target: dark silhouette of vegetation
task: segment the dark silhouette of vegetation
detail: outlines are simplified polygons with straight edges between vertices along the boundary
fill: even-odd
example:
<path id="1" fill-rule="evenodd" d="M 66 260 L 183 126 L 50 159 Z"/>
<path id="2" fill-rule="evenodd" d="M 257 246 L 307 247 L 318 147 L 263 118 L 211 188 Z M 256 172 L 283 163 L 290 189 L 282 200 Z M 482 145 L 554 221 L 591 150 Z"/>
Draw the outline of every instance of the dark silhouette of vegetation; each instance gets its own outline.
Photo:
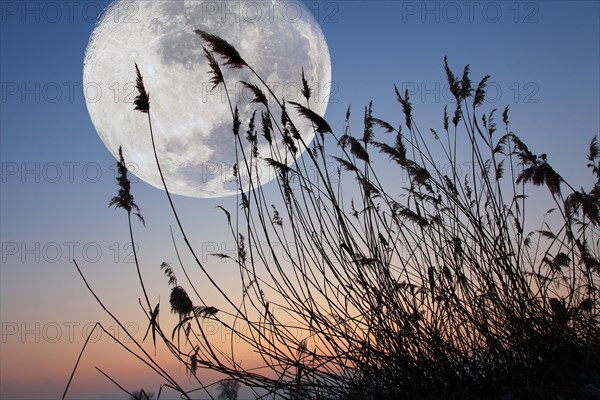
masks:
<path id="1" fill-rule="evenodd" d="M 220 382 L 218 386 L 220 391 L 218 398 L 220 400 L 238 400 L 238 393 L 240 388 L 240 384 L 236 381 L 232 379 L 227 379 Z"/>
<path id="2" fill-rule="evenodd" d="M 128 176 L 128 170 L 126 166 L 121 147 L 119 147 L 119 162 L 117 163 L 117 167 L 119 176 L 116 178 L 120 188 L 117 196 L 113 197 L 109 203 L 109 207 L 113 206 L 124 209 L 127 213 L 128 221 L 128 226 L 130 235 L 131 243 L 135 243 L 131 221 L 131 216 L 132 212 L 145 226 L 145 221 L 138 206 L 134 201 L 134 197 L 131 193 L 131 184 Z M 134 258 L 141 287 L 149 308 L 150 308 L 150 304 L 140 271 L 138 262 L 136 249 L 132 245 Z M 138 73 L 138 89 L 143 86 L 136 64 L 136 70 Z M 146 96 L 145 91 L 144 92 L 144 96 Z M 141 94 L 138 98 L 142 96 Z"/>
<path id="3" fill-rule="evenodd" d="M 205 49 L 214 86 L 227 85 L 217 57 L 223 58 L 225 67 L 250 69 L 259 83 L 243 82 L 253 94 L 256 111 L 245 126 L 231 100 L 232 140 L 236 147 L 239 206 L 235 211 L 221 208 L 237 250 L 236 255 L 214 254 L 239 272 L 240 293 L 225 293 L 197 256 L 163 178 L 163 185 L 185 247 L 219 298 L 204 298 L 189 277 L 186 284 L 178 282 L 171 264 L 158 262 L 171 286 L 170 309 L 180 317 L 176 326 L 163 329 L 158 320 L 159 304 L 152 308 L 140 274 L 140 281 L 147 303 L 144 310 L 149 323 L 145 338 L 152 332 L 154 347 L 159 339 L 186 368 L 196 385 L 185 390 L 134 340 L 133 353 L 165 381 L 162 387 L 172 388 L 186 398 L 199 389 L 213 399 L 198 370 L 208 369 L 226 374 L 231 379 L 220 382 L 221 398 L 235 399 L 241 383 L 260 396 L 293 399 L 348 399 L 533 398 L 538 399 L 597 398 L 600 394 L 599 258 L 600 218 L 600 150 L 597 138 L 593 138 L 586 157 L 593 181 L 590 189 L 575 189 L 551 166 L 548 154 L 535 155 L 509 127 L 508 106 L 499 117 L 496 109 L 483 112 L 488 75 L 475 84 L 466 65 L 460 78 L 454 74 L 445 58 L 443 67 L 455 102 L 443 108 L 442 128 L 422 131 L 414 117 L 410 97 L 394 88 L 404 120 L 396 126 L 374 116 L 372 104 L 364 108 L 362 132 L 352 132 L 349 107 L 341 135 L 311 109 L 312 94 L 301 71 L 303 103 L 280 100 L 228 42 L 203 31 L 196 32 L 212 51 Z M 121 153 L 119 183 L 121 190 L 110 203 L 136 213 Z M 206 318 L 232 332 L 229 350 L 210 340 L 204 328 Z M 244 369 L 235 354 L 238 341 L 253 350 L 263 361 L 263 369 Z M 153 146 L 152 113 L 138 65 L 136 109 L 146 114 Z M 258 160 L 263 158 L 274 171 L 279 191 L 274 195 L 262 190 Z M 297 118 L 308 119 L 317 135 L 309 145 L 299 133 Z M 543 192 L 552 208 L 544 212 L 527 198 L 530 192 Z M 173 239 L 181 270 L 188 277 L 186 266 Z M 259 153 L 258 141 L 269 144 L 268 153 Z M 283 111 L 279 119 L 273 118 L 272 107 Z M 333 160 L 338 165 L 333 174 L 327 164 Z M 246 187 L 242 181 L 242 170 L 250 178 Z M 160 175 L 160 155 L 153 149 Z M 298 115 L 287 113 L 290 103 Z"/>
<path id="4" fill-rule="evenodd" d="M 147 393 L 142 389 L 138 391 L 134 391 L 129 399 L 130 400 L 153 400 L 154 398 L 154 393 L 150 392 L 151 393 Z"/>

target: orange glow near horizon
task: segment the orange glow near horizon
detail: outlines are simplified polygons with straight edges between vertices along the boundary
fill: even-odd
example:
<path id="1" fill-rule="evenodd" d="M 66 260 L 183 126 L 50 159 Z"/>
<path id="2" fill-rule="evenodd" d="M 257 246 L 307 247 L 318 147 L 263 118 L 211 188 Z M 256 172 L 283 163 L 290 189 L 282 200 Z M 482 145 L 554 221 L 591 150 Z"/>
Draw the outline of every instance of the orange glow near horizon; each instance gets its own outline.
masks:
<path id="1" fill-rule="evenodd" d="M 93 328 L 94 324 L 62 323 L 50 322 L 35 324 L 10 324 L 5 322 L 3 328 L 3 342 L 0 368 L 2 372 L 2 398 L 61 398 L 78 356 L 85 342 L 85 338 Z M 164 380 L 141 361 L 129 353 L 104 332 L 96 330 L 84 352 L 66 398 L 95 398 L 99 396 L 110 398 L 120 391 L 94 367 L 98 367 L 130 391 L 143 388 L 156 393 Z M 200 386 L 189 375 L 184 367 L 165 347 L 158 338 L 155 352 L 150 334 L 143 344 L 145 351 L 186 390 Z M 217 321 L 205 321 L 205 332 L 211 341 L 223 350 L 228 352 L 231 333 L 220 330 Z M 235 344 L 236 360 L 246 366 L 258 364 L 257 356 L 244 345 Z M 124 324 L 136 340 L 142 341 L 148 323 L 143 322 L 137 323 L 130 322 Z M 135 349 L 130 340 L 114 322 L 103 320 L 103 325 L 112 334 Z M 205 386 L 221 378 L 219 374 L 199 368 L 197 375 Z M 163 327 L 168 337 L 175 323 L 168 318 L 164 318 Z M 190 351 L 189 347 L 182 346 L 182 351 Z M 143 355 L 140 350 L 136 349 L 136 354 Z M 27 388 L 26 392 L 19 388 Z"/>

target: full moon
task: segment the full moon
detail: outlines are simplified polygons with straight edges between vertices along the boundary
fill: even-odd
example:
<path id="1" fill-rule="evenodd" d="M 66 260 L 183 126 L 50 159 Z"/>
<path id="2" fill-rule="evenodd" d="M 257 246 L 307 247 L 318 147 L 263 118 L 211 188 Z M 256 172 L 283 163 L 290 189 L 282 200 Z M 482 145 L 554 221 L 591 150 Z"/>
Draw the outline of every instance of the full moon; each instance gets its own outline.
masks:
<path id="1" fill-rule="evenodd" d="M 264 105 L 253 103 L 253 94 L 239 82 L 244 81 L 255 84 L 268 93 L 248 68 L 228 68 L 217 54 L 228 90 L 221 85 L 213 89 L 209 66 L 202 45 L 210 49 L 194 31 L 198 29 L 223 38 L 236 48 L 240 55 L 262 78 L 278 98 L 307 104 L 301 93 L 301 75 L 302 69 L 313 93 L 308 106 L 319 115 L 325 114 L 331 87 L 331 65 L 328 47 L 320 28 L 309 10 L 299 2 L 281 0 L 275 1 L 243 1 L 125 0 L 112 3 L 94 29 L 85 54 L 83 73 L 84 97 L 93 125 L 110 152 L 117 158 L 120 145 L 130 171 L 146 182 L 158 188 L 163 188 L 152 150 L 147 115 L 134 110 L 133 100 L 137 94 L 135 84 L 135 62 L 140 69 L 150 100 L 152 123 L 159 160 L 170 192 L 193 197 L 219 197 L 235 194 L 238 188 L 237 179 L 244 179 L 242 171 L 235 178 L 236 150 L 232 130 L 233 122 L 227 96 L 238 109 L 242 124 L 240 135 L 249 155 L 249 145 L 245 138 L 251 116 L 257 109 L 256 128 L 258 139 L 258 171 L 261 185 L 275 178 L 275 174 L 262 158 L 271 157 L 268 143 L 261 135 L 261 111 L 265 111 Z M 288 111 L 306 143 L 314 138 L 313 128 L 289 107 Z M 274 102 L 270 108 L 274 115 L 273 128 L 279 121 L 280 111 Z M 295 158 L 290 154 L 286 161 L 291 164 Z M 274 143 L 282 136 L 274 132 Z"/>

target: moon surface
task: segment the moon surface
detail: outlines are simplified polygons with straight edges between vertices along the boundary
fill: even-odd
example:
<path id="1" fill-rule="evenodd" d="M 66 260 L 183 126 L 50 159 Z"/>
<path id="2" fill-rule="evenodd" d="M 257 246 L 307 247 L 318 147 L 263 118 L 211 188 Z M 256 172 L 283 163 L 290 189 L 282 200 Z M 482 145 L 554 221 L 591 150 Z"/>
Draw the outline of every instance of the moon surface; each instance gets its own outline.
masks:
<path id="1" fill-rule="evenodd" d="M 136 95 L 134 62 L 139 65 L 150 100 L 152 123 L 159 160 L 170 192 L 195 197 L 220 197 L 237 193 L 238 185 L 233 173 L 236 155 L 231 112 L 223 85 L 212 90 L 208 63 L 202 46 L 209 48 L 193 30 L 199 29 L 221 37 L 233 45 L 250 66 L 263 78 L 278 97 L 306 104 L 300 92 L 302 67 L 313 93 L 309 106 L 316 113 L 324 115 L 329 98 L 331 79 L 331 63 L 327 44 L 317 22 L 301 3 L 290 1 L 199 1 L 169 0 L 163 1 L 128 0 L 114 2 L 105 12 L 93 32 L 86 51 L 83 70 L 84 97 L 93 125 L 110 152 L 117 158 L 120 145 L 130 171 L 146 182 L 158 188 L 163 188 L 152 150 L 147 115 L 134 110 L 133 101 Z M 266 140 L 262 136 L 260 113 L 265 110 L 263 105 L 251 102 L 254 96 L 238 82 L 243 81 L 254 83 L 267 92 L 247 68 L 235 69 L 224 66 L 224 60 L 214 54 L 220 64 L 231 100 L 238 107 L 242 124 L 240 134 L 248 155 L 249 147 L 245 135 L 251 115 L 257 109 L 256 127 L 259 154 L 258 169 L 261 185 L 275 178 L 275 172 L 262 159 L 272 157 Z M 310 124 L 288 109 L 306 144 L 312 140 L 314 133 Z M 280 122 L 278 108 L 270 104 L 274 115 L 273 128 Z M 248 189 L 244 179 L 244 168 L 240 168 L 243 189 Z M 274 144 L 280 142 L 281 134 L 273 132 Z M 286 161 L 291 164 L 295 159 L 290 153 Z"/>

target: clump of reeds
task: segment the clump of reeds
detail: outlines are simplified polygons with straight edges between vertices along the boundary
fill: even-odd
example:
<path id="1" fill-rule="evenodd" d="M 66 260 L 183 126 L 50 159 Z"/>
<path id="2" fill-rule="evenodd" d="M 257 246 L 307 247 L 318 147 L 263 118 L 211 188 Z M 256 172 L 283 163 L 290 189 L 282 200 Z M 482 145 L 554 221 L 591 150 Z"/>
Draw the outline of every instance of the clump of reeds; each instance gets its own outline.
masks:
<path id="1" fill-rule="evenodd" d="M 339 134 L 308 106 L 274 97 L 272 104 L 264 93 L 269 86 L 244 83 L 254 93 L 256 110 L 250 121 L 241 121 L 235 104 L 230 104 L 232 115 L 232 140 L 239 154 L 235 172 L 244 171 L 251 179 L 246 193 L 240 183 L 240 207 L 224 211 L 238 255 L 214 254 L 239 270 L 242 303 L 234 301 L 234 294 L 224 292 L 197 257 L 169 195 L 167 182 L 162 181 L 187 250 L 221 298 L 203 298 L 192 281 L 179 287 L 171 266 L 162 264 L 172 289 L 170 306 L 181 318 L 171 336 L 164 334 L 158 320 L 158 305 L 147 313 L 152 331 L 190 371 L 199 386 L 180 391 L 184 397 L 198 388 L 206 389 L 197 376 L 197 369 L 214 369 L 257 391 L 257 396 L 267 393 L 285 398 L 393 399 L 486 398 L 592 398 L 600 394 L 600 335 L 598 294 L 600 275 L 598 246 L 600 222 L 600 149 L 594 137 L 586 157 L 593 180 L 592 188 L 576 190 L 552 167 L 547 154 L 535 155 L 518 135 L 509 130 L 509 109 L 484 111 L 488 75 L 472 83 L 468 65 L 457 78 L 444 58 L 444 69 L 454 101 L 443 109 L 440 129 L 422 130 L 414 119 L 409 95 L 393 89 L 404 118 L 399 125 L 376 118 L 371 104 L 364 108 L 362 133 L 351 132 L 349 107 L 344 132 Z M 226 83 L 217 57 L 224 59 L 224 67 L 252 69 L 228 42 L 204 31 L 195 31 L 211 50 L 205 49 L 215 88 Z M 233 332 L 229 354 L 205 335 L 202 319 L 211 318 Z M 262 156 L 277 175 L 278 195 L 268 197 L 259 182 L 254 160 Z M 528 194 L 534 185 L 545 189 L 551 207 L 539 222 L 525 218 L 539 205 L 528 202 Z M 263 370 L 245 370 L 234 354 L 238 340 L 253 349 L 265 363 Z M 309 120 L 316 134 L 312 144 L 305 143 L 296 126 L 297 117 Z M 139 111 L 147 113 L 151 125 L 150 105 L 138 67 Z M 270 154 L 258 154 L 257 120 Z M 302 70 L 303 94 L 307 103 L 311 95 Z M 270 113 L 274 106 L 282 111 L 279 122 Z M 331 159 L 340 165 L 333 174 L 327 167 Z M 173 343 L 175 333 L 185 335 L 185 341 Z M 192 301 L 183 286 L 189 286 L 196 295 Z M 295 114 L 289 114 L 286 104 L 294 106 Z M 305 153 L 289 165 L 299 150 Z M 206 304 L 226 304 L 226 310 Z"/>

